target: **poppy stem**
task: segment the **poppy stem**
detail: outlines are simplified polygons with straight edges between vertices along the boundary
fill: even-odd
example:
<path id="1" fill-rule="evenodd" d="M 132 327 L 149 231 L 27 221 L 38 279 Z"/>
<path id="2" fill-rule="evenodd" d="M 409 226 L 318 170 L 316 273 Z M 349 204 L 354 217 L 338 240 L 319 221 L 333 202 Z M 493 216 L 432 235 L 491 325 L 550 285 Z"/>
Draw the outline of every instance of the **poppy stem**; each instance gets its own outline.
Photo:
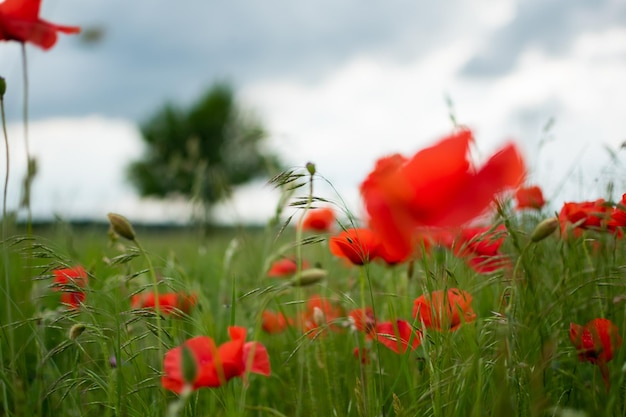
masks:
<path id="1" fill-rule="evenodd" d="M 23 114 L 24 136 L 26 159 L 26 175 L 24 183 L 23 198 L 22 202 L 25 206 L 27 210 L 27 233 L 32 236 L 32 223 L 31 198 L 31 185 L 34 174 L 34 169 L 30 169 L 34 164 L 31 157 L 29 141 L 28 120 L 28 96 L 29 96 L 27 59 L 26 46 L 23 41 L 21 44 L 23 76 Z"/>
<path id="2" fill-rule="evenodd" d="M 2 232 L 4 267 L 4 273 L 5 303 L 7 314 L 7 320 L 10 325 L 12 322 L 12 301 L 10 293 L 9 276 L 9 254 L 5 247 L 7 236 L 7 194 L 9 175 L 9 147 L 4 104 L 4 91 L 0 96 L 0 115 L 2 119 L 2 128 L 5 141 L 6 155 L 6 168 L 3 197 Z M 8 362 L 13 365 L 15 356 L 14 351 L 14 335 L 12 329 L 8 328 L 8 342 L 10 354 L 12 359 Z M 5 414 L 9 415 L 9 407 L 6 388 L 6 384 L 2 384 L 2 394 Z M 0 350 L 0 363 L 4 363 L 2 348 Z M 11 375 L 15 375 L 15 369 L 11 369 Z M 0 80 L 4 83 L 4 79 Z"/>

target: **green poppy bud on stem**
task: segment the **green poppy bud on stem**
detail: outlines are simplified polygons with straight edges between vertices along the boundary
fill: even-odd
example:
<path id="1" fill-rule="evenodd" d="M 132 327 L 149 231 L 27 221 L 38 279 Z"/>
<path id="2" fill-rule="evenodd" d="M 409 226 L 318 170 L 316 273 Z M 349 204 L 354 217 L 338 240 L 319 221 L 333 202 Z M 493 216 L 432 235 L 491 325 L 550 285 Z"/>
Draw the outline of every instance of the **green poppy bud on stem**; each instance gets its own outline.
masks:
<path id="1" fill-rule="evenodd" d="M 315 164 L 311 162 L 307 162 L 306 167 L 307 170 L 311 176 L 315 174 L 316 172 L 316 168 Z"/>
<path id="2" fill-rule="evenodd" d="M 4 78 L 0 76 L 0 99 L 2 99 L 6 91 L 6 82 Z"/>
<path id="3" fill-rule="evenodd" d="M 110 213 L 106 216 L 108 216 L 111 226 L 114 232 L 123 237 L 129 240 L 134 241 L 136 237 L 135 231 L 130 223 L 124 216 L 114 213 Z"/>
<path id="4" fill-rule="evenodd" d="M 81 323 L 77 323 L 79 324 L 75 324 L 70 328 L 69 333 L 69 339 L 74 340 L 75 340 L 86 330 L 86 326 Z"/>
<path id="5" fill-rule="evenodd" d="M 534 230 L 531 235 L 531 241 L 536 243 L 546 238 L 550 235 L 556 230 L 558 229 L 559 224 L 559 220 L 555 217 L 550 217 L 552 218 L 545 219 L 538 224 Z"/>
<path id="6" fill-rule="evenodd" d="M 290 285 L 296 287 L 302 287 L 312 285 L 325 279 L 327 275 L 327 271 L 323 269 L 319 268 L 311 268 L 301 272 L 290 280 Z"/>

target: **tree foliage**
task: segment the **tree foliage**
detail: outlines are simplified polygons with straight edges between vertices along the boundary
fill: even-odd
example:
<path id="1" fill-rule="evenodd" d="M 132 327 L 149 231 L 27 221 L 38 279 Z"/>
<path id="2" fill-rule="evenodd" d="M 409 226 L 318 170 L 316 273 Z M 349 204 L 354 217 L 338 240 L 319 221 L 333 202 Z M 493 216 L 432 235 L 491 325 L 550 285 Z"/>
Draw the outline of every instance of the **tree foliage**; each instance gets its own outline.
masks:
<path id="1" fill-rule="evenodd" d="M 206 214 L 213 204 L 229 196 L 234 186 L 246 183 L 255 178 L 270 174 L 279 167 L 278 157 L 265 148 L 266 133 L 259 120 L 242 110 L 236 102 L 233 90 L 229 84 L 219 83 L 211 87 L 203 97 L 188 109 L 181 109 L 168 103 L 141 127 L 141 132 L 148 149 L 142 159 L 134 162 L 129 167 L 129 178 L 141 195 L 162 198 L 177 196 L 188 197 L 201 204 Z"/>

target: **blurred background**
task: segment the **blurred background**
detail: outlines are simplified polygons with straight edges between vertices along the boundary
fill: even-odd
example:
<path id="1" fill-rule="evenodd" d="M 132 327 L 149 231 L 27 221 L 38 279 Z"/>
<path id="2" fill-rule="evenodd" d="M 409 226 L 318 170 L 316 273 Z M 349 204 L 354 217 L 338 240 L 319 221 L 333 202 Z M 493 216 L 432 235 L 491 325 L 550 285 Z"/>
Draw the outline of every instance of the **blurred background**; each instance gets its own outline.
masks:
<path id="1" fill-rule="evenodd" d="M 255 142 L 264 162 L 272 161 L 284 168 L 301 168 L 311 160 L 326 181 L 318 181 L 316 193 L 345 205 L 357 215 L 362 214 L 357 188 L 379 157 L 396 152 L 410 154 L 450 133 L 455 122 L 472 127 L 477 139 L 476 159 L 495 150 L 508 139 L 520 144 L 531 171 L 527 183 L 540 185 L 556 211 L 565 200 L 617 199 L 626 191 L 623 147 L 626 137 L 626 4 L 620 0 L 453 0 L 445 2 L 361 0 L 267 1 L 146 0 L 93 2 L 84 0 L 43 0 L 41 17 L 53 23 L 82 26 L 81 36 L 60 35 L 58 43 L 49 52 L 27 45 L 29 129 L 30 146 L 38 167 L 30 192 L 34 219 L 106 220 L 106 212 L 119 212 L 133 221 L 183 223 L 190 219 L 190 195 L 164 200 L 155 193 L 145 198 L 129 180 L 131 163 L 145 159 L 150 147 L 145 132 L 167 118 L 183 137 L 190 128 L 181 123 L 222 87 L 244 128 L 233 130 Z M 14 42 L 0 42 L 0 74 L 8 83 L 5 101 L 10 147 L 9 211 L 18 211 L 26 169 L 23 133 L 23 73 L 20 45 Z M 247 180 L 213 200 L 211 215 L 218 223 L 263 223 L 273 214 L 280 194 L 263 178 Z M 191 194 L 203 197 L 196 178 L 186 182 Z M 182 153 L 198 152 L 190 133 Z M 164 163 L 184 166 L 189 160 Z"/>

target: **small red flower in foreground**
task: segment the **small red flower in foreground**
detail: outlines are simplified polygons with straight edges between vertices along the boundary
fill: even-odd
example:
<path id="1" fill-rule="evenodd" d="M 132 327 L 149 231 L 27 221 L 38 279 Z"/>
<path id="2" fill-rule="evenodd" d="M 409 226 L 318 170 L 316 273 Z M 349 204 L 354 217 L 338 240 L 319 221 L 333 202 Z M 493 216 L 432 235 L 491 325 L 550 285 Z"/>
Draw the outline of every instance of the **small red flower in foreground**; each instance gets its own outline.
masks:
<path id="1" fill-rule="evenodd" d="M 262 311 L 262 329 L 267 333 L 274 334 L 283 332 L 287 327 L 293 325 L 293 320 L 282 313 L 275 313 L 268 310 Z"/>
<path id="2" fill-rule="evenodd" d="M 76 266 L 72 268 L 58 269 L 53 271 L 54 277 L 54 283 L 58 286 L 54 289 L 62 291 L 61 298 L 62 303 L 73 309 L 78 308 L 85 298 L 85 292 L 82 290 L 87 286 L 88 280 L 88 274 L 82 266 Z"/>
<path id="3" fill-rule="evenodd" d="M 302 225 L 302 229 L 305 230 L 320 232 L 329 232 L 332 228 L 334 224 L 335 220 L 335 213 L 333 209 L 329 207 L 323 207 L 321 208 L 315 208 L 311 209 L 307 212 L 306 216 L 303 221 Z"/>
<path id="4" fill-rule="evenodd" d="M 399 259 L 408 257 L 413 249 L 413 234 L 417 228 L 430 226 L 443 227 L 458 227 L 480 215 L 489 207 L 499 192 L 518 187 L 525 175 L 524 163 L 515 145 L 509 144 L 496 153 L 480 169 L 475 169 L 468 158 L 469 146 L 473 139 L 470 130 L 462 130 L 419 152 L 409 159 L 396 155 L 380 159 L 373 170 L 359 187 L 370 219 L 370 226 L 381 238 L 386 250 L 395 257 Z"/>
<path id="5" fill-rule="evenodd" d="M 193 294 L 179 293 L 159 293 L 158 301 L 156 298 L 154 292 L 143 292 L 132 296 L 131 301 L 131 307 L 134 309 L 144 308 L 159 309 L 165 314 L 175 314 L 180 312 L 188 314 L 191 309 L 197 302 L 197 295 Z"/>
<path id="6" fill-rule="evenodd" d="M 363 265 L 368 263 L 378 256 L 380 245 L 380 241 L 377 235 L 369 229 L 361 228 L 351 228 L 343 231 L 337 235 L 330 238 L 329 245 L 330 250 L 333 255 L 346 259 L 355 265 Z"/>
<path id="7" fill-rule="evenodd" d="M 464 323 L 472 322 L 477 318 L 471 306 L 472 296 L 465 291 L 455 288 L 451 288 L 445 293 L 441 290 L 432 292 L 428 299 L 424 294 L 414 301 L 413 316 L 417 321 L 422 323 L 427 328 L 442 331 L 446 330 L 455 331 Z"/>
<path id="8" fill-rule="evenodd" d="M 245 377 L 248 372 L 269 376 L 271 372 L 269 358 L 266 348 L 259 342 L 245 342 L 246 336 L 246 328 L 233 326 L 228 328 L 231 340 L 217 347 L 213 339 L 206 336 L 200 336 L 187 340 L 183 345 L 170 350 L 165 354 L 163 367 L 165 374 L 162 378 L 162 386 L 167 389 L 180 394 L 186 385 L 194 390 L 204 387 L 219 387 L 235 377 Z M 193 374 L 190 381 L 184 378 L 189 376 L 184 364 L 184 353 L 183 349 L 187 349 L 190 356 L 193 360 L 191 365 Z"/>
<path id="9" fill-rule="evenodd" d="M 268 277 L 287 277 L 292 275 L 297 272 L 298 266 L 295 260 L 291 258 L 284 258 L 274 262 L 271 266 L 267 274 Z M 305 261 L 303 259 L 301 267 L 303 269 L 307 269 L 310 265 Z"/>
<path id="10" fill-rule="evenodd" d="M 561 230 L 564 235 L 567 235 L 568 225 L 574 225 L 574 235 L 578 236 L 582 233 L 582 229 L 595 228 L 599 229 L 607 226 L 607 223 L 611 214 L 612 207 L 603 199 L 599 199 L 594 201 L 576 202 L 568 202 L 564 204 L 559 214 L 559 219 L 561 226 Z"/>
<path id="11" fill-rule="evenodd" d="M 580 361 L 586 361 L 599 366 L 605 383 L 608 389 L 610 388 L 609 373 L 606 363 L 612 360 L 615 352 L 622 344 L 622 338 L 619 334 L 619 328 L 609 320 L 602 318 L 597 318 L 590 321 L 584 326 L 574 323 L 570 323 L 570 329 L 569 336 L 572 343 L 577 350 L 578 356 Z"/>
<path id="12" fill-rule="evenodd" d="M 517 203 L 516 207 L 518 210 L 527 209 L 535 209 L 540 210 L 545 204 L 545 202 L 541 188 L 537 186 L 530 186 L 528 187 L 521 187 L 516 191 L 515 195 L 515 199 Z"/>
<path id="13" fill-rule="evenodd" d="M 12 40 L 24 43 L 29 42 L 34 44 L 46 50 L 52 47 L 57 42 L 57 32 L 62 32 L 68 34 L 80 33 L 80 28 L 75 26 L 67 26 L 54 24 L 46 21 L 39 18 L 39 13 L 41 0 L 6 0 L 0 4 L 0 40 L 10 41 Z"/>

